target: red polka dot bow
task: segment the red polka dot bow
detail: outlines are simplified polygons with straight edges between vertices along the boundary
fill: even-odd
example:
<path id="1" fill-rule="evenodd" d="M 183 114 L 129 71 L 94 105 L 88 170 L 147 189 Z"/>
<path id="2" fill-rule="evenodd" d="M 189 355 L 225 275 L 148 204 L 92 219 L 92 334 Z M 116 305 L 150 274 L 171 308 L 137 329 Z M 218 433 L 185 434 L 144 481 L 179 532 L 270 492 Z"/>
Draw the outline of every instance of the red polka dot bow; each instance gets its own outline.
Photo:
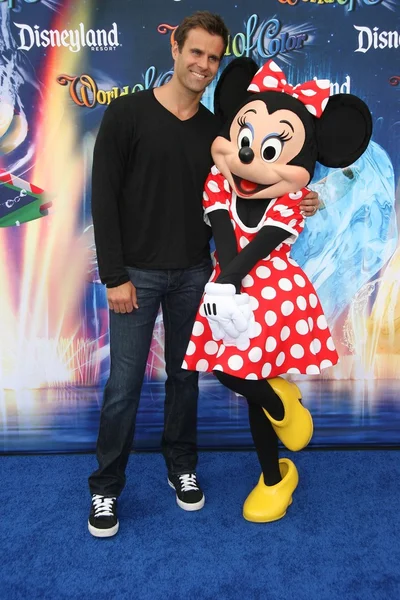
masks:
<path id="1" fill-rule="evenodd" d="M 310 113 L 319 118 L 322 114 L 328 102 L 330 94 L 330 80 L 313 80 L 294 86 L 288 83 L 284 73 L 274 61 L 270 60 L 262 67 L 257 72 L 248 88 L 248 91 L 260 92 L 271 91 L 280 91 L 290 95 L 302 102 Z"/>

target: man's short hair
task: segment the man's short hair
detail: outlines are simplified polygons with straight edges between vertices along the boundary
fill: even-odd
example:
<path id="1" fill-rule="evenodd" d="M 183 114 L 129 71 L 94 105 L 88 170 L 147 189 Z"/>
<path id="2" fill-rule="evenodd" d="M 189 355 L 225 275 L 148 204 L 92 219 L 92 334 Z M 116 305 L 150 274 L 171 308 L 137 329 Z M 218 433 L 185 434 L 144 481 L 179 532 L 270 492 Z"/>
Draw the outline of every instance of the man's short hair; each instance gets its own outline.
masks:
<path id="1" fill-rule="evenodd" d="M 177 42 L 180 53 L 181 52 L 190 30 L 196 28 L 203 28 L 208 34 L 220 36 L 223 39 L 224 45 L 223 55 L 228 44 L 229 32 L 223 20 L 219 15 L 206 11 L 197 11 L 192 15 L 185 18 L 174 32 L 174 40 Z"/>

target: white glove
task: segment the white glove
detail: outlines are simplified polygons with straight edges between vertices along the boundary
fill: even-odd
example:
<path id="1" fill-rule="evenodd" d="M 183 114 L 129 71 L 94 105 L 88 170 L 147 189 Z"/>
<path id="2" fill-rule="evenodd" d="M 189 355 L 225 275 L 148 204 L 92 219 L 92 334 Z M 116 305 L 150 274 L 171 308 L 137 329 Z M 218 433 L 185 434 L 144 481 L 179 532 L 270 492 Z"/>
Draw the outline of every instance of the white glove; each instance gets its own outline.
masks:
<path id="1" fill-rule="evenodd" d="M 232 338 L 226 334 L 223 338 L 223 342 L 225 346 L 234 346 L 241 350 L 245 350 L 249 348 L 251 338 L 256 337 L 255 332 L 255 321 L 254 314 L 249 302 L 249 296 L 246 292 L 241 294 L 236 294 L 234 298 L 236 303 L 248 322 L 248 328 L 243 332 L 241 332 L 237 338 Z"/>
<path id="2" fill-rule="evenodd" d="M 234 284 L 221 284 L 210 282 L 205 285 L 205 295 L 203 299 L 204 311 L 209 323 L 213 336 L 216 341 L 220 341 L 227 336 L 234 339 L 238 338 L 241 332 L 247 331 L 249 318 L 243 313 L 243 307 L 239 307 L 235 300 L 236 290 Z"/>

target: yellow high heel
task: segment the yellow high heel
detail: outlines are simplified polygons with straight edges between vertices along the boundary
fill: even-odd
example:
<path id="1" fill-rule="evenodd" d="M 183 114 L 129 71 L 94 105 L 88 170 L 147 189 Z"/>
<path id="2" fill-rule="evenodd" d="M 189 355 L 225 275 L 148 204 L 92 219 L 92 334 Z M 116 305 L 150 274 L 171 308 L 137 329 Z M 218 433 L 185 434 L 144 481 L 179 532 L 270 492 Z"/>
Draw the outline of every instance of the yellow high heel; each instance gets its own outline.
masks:
<path id="1" fill-rule="evenodd" d="M 286 448 L 292 451 L 298 451 L 307 446 L 311 439 L 313 434 L 313 422 L 311 414 L 300 402 L 301 397 L 301 393 L 298 387 L 293 383 L 287 381 L 280 377 L 268 379 L 268 382 L 281 400 L 284 407 L 284 418 L 280 421 L 275 420 L 264 407 L 264 412 L 270 421 L 275 432 L 280 440 Z"/>
<path id="2" fill-rule="evenodd" d="M 285 516 L 287 508 L 292 502 L 292 495 L 298 484 L 299 478 L 297 468 L 291 460 L 284 458 L 279 460 L 279 466 L 282 478 L 280 482 L 272 486 L 266 486 L 262 474 L 257 485 L 248 496 L 243 507 L 243 515 L 246 520 L 259 523 L 270 522 L 278 520 Z"/>

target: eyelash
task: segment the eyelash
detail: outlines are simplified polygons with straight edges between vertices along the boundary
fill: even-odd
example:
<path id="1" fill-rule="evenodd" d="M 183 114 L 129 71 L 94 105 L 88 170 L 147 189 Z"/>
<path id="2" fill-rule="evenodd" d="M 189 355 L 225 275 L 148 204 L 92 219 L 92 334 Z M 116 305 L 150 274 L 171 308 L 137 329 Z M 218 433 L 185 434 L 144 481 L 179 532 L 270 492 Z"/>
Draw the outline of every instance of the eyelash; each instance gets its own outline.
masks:
<path id="1" fill-rule="evenodd" d="M 285 131 L 284 131 L 276 137 L 282 142 L 286 142 L 292 139 L 292 137 L 289 132 Z M 242 117 L 238 117 L 237 122 L 238 123 L 240 127 L 244 127 L 246 124 L 246 118 L 247 117 L 243 116 Z"/>

